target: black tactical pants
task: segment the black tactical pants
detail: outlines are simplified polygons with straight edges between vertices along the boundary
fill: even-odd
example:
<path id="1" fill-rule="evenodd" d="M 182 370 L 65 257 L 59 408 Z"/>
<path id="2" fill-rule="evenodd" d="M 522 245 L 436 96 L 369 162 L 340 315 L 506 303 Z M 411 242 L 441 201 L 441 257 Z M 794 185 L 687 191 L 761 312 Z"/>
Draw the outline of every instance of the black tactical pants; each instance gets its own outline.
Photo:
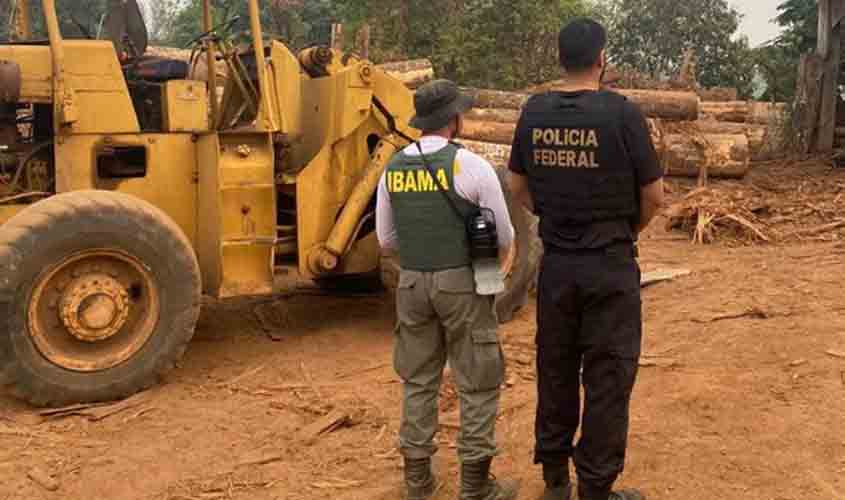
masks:
<path id="1" fill-rule="evenodd" d="M 628 243 L 597 250 L 561 251 L 547 250 L 542 263 L 538 288 L 537 335 L 538 405 L 537 409 L 535 463 L 566 466 L 573 457 L 583 500 L 606 499 L 614 482 L 623 469 L 627 442 L 630 397 L 636 378 L 642 336 L 640 286 L 640 272 L 633 245 Z M 583 418 L 579 391 L 582 383 L 585 392 Z M 580 422 L 581 437 L 576 447 L 573 442 Z"/>

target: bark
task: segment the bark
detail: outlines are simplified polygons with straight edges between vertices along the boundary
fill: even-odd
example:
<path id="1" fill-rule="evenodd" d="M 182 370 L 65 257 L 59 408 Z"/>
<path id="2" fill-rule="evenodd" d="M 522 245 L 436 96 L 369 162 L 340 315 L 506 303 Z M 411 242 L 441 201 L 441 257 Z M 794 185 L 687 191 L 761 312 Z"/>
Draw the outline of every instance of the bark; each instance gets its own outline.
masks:
<path id="1" fill-rule="evenodd" d="M 656 91 L 648 90 L 623 90 L 616 91 L 640 106 L 646 116 L 670 120 L 697 120 L 699 112 L 699 98 L 695 93 L 689 92 Z M 522 108 L 530 95 L 523 93 L 470 88 L 464 90 L 475 98 L 476 107 L 502 109 L 518 110 Z"/>
<path id="2" fill-rule="evenodd" d="M 821 83 L 821 97 L 817 135 L 815 145 L 815 152 L 827 152 L 833 150 L 836 124 L 836 106 L 841 65 L 841 36 L 842 26 L 840 22 L 842 11 L 842 2 L 838 0 L 822 0 L 818 1 L 819 9 L 819 34 L 816 54 L 824 60 L 824 68 Z"/>
<path id="3" fill-rule="evenodd" d="M 729 135 L 703 134 L 696 136 L 681 134 L 671 134 L 664 137 L 665 149 L 663 161 L 668 175 L 686 177 L 698 177 L 705 166 L 709 177 L 720 178 L 741 178 L 745 176 L 749 169 L 750 152 L 748 140 L 745 135 Z"/>

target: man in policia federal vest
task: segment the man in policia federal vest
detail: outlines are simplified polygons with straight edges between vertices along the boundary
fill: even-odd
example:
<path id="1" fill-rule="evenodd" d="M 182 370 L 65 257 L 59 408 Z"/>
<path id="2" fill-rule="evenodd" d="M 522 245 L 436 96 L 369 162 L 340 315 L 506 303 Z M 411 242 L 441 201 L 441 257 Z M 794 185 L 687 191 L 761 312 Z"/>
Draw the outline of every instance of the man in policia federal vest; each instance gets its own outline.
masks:
<path id="1" fill-rule="evenodd" d="M 498 177 L 489 162 L 449 141 L 459 132 L 463 113 L 472 108 L 472 98 L 461 94 L 454 82 L 439 80 L 421 87 L 415 95 L 416 114 L 410 125 L 423 131 L 422 139 L 393 156 L 379 185 L 377 200 L 377 236 L 385 250 L 398 250 L 401 268 L 397 297 L 398 323 L 394 357 L 395 369 L 403 381 L 403 407 L 399 439 L 404 466 L 408 500 L 423 500 L 433 495 L 438 487 L 431 469 L 431 458 L 437 450 L 433 440 L 438 429 L 438 394 L 447 359 L 456 379 L 460 400 L 461 427 L 457 448 L 461 464 L 460 500 L 509 500 L 516 497 L 518 483 L 492 480 L 490 473 L 491 460 L 496 453 L 495 424 L 504 369 L 503 355 L 498 338 L 494 296 L 477 294 L 478 270 L 471 259 L 466 226 L 443 196 L 441 184 L 460 212 L 467 213 L 478 207 L 492 210 L 498 230 L 499 258 L 502 270 L 493 258 L 492 275 L 506 275 L 511 264 L 514 232 Z"/>
<path id="2" fill-rule="evenodd" d="M 627 443 L 630 399 L 636 376 L 641 346 L 640 270 L 636 258 L 636 241 L 663 204 L 663 174 L 642 112 L 622 95 L 599 89 L 606 63 L 605 50 L 607 36 L 603 27 L 592 20 L 578 19 L 562 29 L 559 39 L 560 61 L 566 73 L 565 84 L 557 91 L 533 96 L 526 104 L 518 124 L 510 162 L 512 193 L 540 218 L 539 232 L 545 248 L 538 285 L 537 334 L 538 405 L 536 419 L 535 463 L 542 464 L 545 483 L 544 500 L 570 499 L 569 461 L 574 460 L 580 500 L 641 500 L 645 497 L 636 490 L 610 491 L 623 468 Z M 579 390 L 581 383 L 585 392 L 582 420 Z M 580 422 L 582 435 L 576 447 L 573 442 Z"/>

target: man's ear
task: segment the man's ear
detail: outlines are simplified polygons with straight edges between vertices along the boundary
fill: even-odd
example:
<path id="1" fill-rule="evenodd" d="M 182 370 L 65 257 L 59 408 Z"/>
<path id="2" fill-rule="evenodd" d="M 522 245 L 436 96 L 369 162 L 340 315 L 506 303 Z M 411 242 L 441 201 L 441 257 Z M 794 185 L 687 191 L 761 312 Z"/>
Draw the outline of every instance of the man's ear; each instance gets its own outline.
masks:
<path id="1" fill-rule="evenodd" d="M 602 49 L 599 56 L 597 64 L 599 68 L 603 68 L 602 69 L 606 68 L 607 64 L 607 58 L 606 49 Z"/>

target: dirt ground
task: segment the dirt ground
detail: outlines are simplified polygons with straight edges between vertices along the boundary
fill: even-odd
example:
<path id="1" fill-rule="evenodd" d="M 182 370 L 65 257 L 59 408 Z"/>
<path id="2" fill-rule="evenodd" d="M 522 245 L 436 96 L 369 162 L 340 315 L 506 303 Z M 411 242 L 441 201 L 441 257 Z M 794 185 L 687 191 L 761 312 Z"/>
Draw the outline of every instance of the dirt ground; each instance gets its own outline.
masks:
<path id="1" fill-rule="evenodd" d="M 76 499 L 225 500 L 399 499 L 402 464 L 395 448 L 401 388 L 391 366 L 393 307 L 389 297 L 334 297 L 301 295 L 270 300 L 209 303 L 184 361 L 165 383 L 131 400 L 115 414 L 46 417 L 7 396 L 0 399 L 0 500 Z M 845 184 L 845 171 L 816 165 L 761 166 L 744 183 L 713 183 L 717 190 L 758 189 L 771 199 L 787 199 L 804 189 L 815 206 L 831 212 L 772 209 L 769 225 L 795 237 L 772 243 L 693 245 L 678 232 L 665 232 L 665 219 L 658 220 L 640 246 L 643 270 L 687 268 L 692 275 L 644 289 L 645 354 L 634 394 L 628 463 L 620 484 L 638 485 L 654 500 L 754 499 L 761 500 L 845 499 L 845 304 L 841 281 L 845 271 L 845 250 L 836 231 L 797 238 L 800 227 L 833 222 Z M 497 431 L 503 453 L 493 466 L 497 475 L 523 479 L 522 498 L 533 499 L 543 490 L 539 472 L 531 463 L 535 398 L 533 361 L 534 309 L 530 306 L 501 330 L 510 369 Z M 455 498 L 458 471 L 454 447 L 457 417 L 453 387 L 444 387 L 437 472 L 447 480 L 437 498 Z M 311 430 L 334 411 L 347 418 L 338 429 L 312 440 Z M 678 200 L 693 186 L 672 182 L 673 199 Z"/>

